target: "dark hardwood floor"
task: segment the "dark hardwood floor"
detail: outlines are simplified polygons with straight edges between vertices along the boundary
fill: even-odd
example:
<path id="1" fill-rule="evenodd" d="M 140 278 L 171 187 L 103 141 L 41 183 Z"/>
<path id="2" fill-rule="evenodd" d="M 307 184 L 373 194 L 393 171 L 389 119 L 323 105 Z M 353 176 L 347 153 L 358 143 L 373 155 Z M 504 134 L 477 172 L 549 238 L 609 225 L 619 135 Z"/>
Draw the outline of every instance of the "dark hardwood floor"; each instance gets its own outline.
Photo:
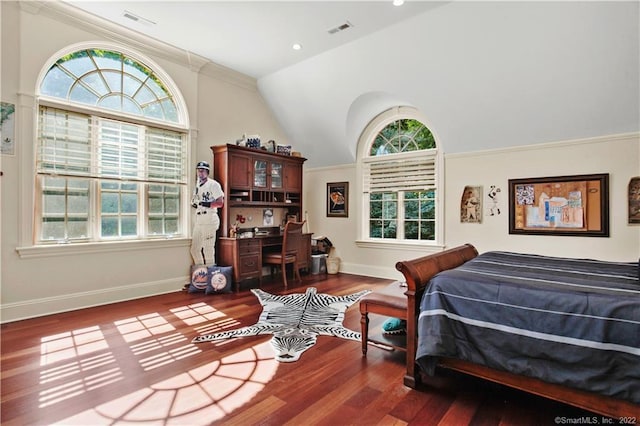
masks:
<path id="1" fill-rule="evenodd" d="M 305 352 L 296 363 L 279 363 L 274 360 L 269 335 L 232 339 L 221 342 L 193 345 L 191 339 L 200 334 L 235 328 L 255 323 L 261 311 L 260 303 L 246 287 L 239 293 L 209 296 L 178 291 L 170 294 L 6 324 L 1 327 L 1 425 L 201 425 L 205 424 L 274 425 L 418 424 L 423 425 L 544 425 L 580 423 L 599 424 L 601 416 L 479 380 L 443 371 L 418 391 L 402 385 L 404 353 L 370 347 L 367 357 L 363 359 L 359 342 L 320 335 L 316 345 Z M 315 286 L 322 293 L 348 294 L 364 289 L 374 289 L 391 281 L 345 274 L 332 275 L 303 275 L 303 283 L 290 283 L 289 292 L 301 292 L 308 286 Z M 349 329 L 360 330 L 358 303 L 347 309 L 344 323 Z M 272 293 L 282 293 L 281 283 L 264 283 L 262 289 Z M 384 318 L 372 317 L 372 327 L 379 326 Z"/>

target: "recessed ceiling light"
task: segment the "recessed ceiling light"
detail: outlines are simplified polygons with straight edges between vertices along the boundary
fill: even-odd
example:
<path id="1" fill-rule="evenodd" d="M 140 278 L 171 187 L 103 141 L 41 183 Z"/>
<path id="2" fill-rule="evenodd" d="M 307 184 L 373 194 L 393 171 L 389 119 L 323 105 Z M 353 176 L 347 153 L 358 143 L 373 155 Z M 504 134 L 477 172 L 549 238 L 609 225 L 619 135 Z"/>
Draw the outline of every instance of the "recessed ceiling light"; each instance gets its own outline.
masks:
<path id="1" fill-rule="evenodd" d="M 292 48 L 295 50 L 300 50 L 302 49 L 302 45 L 298 43 L 294 43 L 296 44 L 293 44 Z"/>
<path id="2" fill-rule="evenodd" d="M 393 5 L 396 6 L 400 6 L 404 4 L 404 0 L 393 0 Z"/>

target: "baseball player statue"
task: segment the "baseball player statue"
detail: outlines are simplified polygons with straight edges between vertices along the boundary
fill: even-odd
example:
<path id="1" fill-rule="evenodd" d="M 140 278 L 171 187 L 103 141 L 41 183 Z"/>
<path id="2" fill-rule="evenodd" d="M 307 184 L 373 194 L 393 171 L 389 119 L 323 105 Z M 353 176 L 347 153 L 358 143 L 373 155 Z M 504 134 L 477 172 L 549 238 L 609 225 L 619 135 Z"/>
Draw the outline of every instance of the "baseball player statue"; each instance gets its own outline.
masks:
<path id="1" fill-rule="evenodd" d="M 193 229 L 192 242 L 190 251 L 195 265 L 216 265 L 215 254 L 216 233 L 220 224 L 220 220 L 216 209 L 223 206 L 224 200 L 224 193 L 219 183 L 213 179 L 209 178 L 210 170 L 209 162 L 201 161 L 196 164 L 197 174 L 197 180 L 191 202 L 192 207 L 196 209 L 195 224 Z"/>

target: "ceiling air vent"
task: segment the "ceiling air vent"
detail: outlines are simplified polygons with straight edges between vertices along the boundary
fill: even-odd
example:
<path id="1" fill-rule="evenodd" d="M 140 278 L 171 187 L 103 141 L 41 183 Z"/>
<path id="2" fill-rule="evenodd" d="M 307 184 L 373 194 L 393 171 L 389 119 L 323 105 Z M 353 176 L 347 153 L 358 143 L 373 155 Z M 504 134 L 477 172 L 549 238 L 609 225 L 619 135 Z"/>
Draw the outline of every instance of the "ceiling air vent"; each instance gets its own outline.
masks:
<path id="1" fill-rule="evenodd" d="M 344 22 L 344 23 L 340 25 L 330 29 L 327 32 L 330 34 L 334 34 L 352 27 L 354 25 L 347 21 Z"/>
<path id="2" fill-rule="evenodd" d="M 135 14 L 129 11 L 125 10 L 124 11 L 122 16 L 133 21 L 141 23 L 148 25 L 156 25 L 156 22 L 150 20 Z"/>

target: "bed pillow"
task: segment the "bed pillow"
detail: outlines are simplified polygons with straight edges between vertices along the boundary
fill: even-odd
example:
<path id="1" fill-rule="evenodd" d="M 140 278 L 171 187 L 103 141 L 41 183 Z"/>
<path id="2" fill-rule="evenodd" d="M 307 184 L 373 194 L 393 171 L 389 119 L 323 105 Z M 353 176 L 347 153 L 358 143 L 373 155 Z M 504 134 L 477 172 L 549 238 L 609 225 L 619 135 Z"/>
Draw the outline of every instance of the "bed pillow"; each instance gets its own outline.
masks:
<path id="1" fill-rule="evenodd" d="M 209 274 L 208 269 L 206 265 L 192 265 L 191 270 L 191 280 L 190 284 L 188 288 L 188 292 L 191 293 L 205 292 L 206 289 L 209 282 Z"/>
<path id="2" fill-rule="evenodd" d="M 232 266 L 210 266 L 208 269 L 208 280 L 205 293 L 207 294 L 226 293 L 232 293 Z"/>

